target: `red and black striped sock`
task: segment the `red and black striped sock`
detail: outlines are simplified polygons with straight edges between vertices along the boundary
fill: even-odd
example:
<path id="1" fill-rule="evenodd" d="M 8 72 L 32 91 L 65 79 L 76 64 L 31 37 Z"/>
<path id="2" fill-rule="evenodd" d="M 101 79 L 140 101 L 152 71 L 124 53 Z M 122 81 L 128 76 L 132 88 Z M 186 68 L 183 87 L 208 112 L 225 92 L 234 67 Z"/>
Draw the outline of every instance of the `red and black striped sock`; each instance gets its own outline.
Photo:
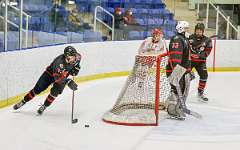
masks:
<path id="1" fill-rule="evenodd" d="M 206 81 L 200 80 L 199 81 L 198 92 L 202 94 L 203 93 L 206 86 Z"/>
<path id="2" fill-rule="evenodd" d="M 50 106 L 55 99 L 55 97 L 50 94 L 49 94 L 46 99 L 44 103 L 45 106 Z"/>
<path id="3" fill-rule="evenodd" d="M 27 102 L 33 99 L 35 96 L 36 95 L 32 89 L 28 94 L 24 96 L 24 101 Z"/>

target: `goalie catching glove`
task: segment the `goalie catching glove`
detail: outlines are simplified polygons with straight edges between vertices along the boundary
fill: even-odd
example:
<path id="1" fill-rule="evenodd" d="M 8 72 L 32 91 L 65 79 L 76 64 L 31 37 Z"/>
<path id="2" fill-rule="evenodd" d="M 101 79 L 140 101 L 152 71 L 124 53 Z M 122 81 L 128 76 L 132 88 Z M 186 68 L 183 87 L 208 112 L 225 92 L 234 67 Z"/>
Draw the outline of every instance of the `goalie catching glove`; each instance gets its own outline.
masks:
<path id="1" fill-rule="evenodd" d="M 67 84 L 68 86 L 71 90 L 76 91 L 78 89 L 78 85 L 71 79 L 69 79 Z"/>

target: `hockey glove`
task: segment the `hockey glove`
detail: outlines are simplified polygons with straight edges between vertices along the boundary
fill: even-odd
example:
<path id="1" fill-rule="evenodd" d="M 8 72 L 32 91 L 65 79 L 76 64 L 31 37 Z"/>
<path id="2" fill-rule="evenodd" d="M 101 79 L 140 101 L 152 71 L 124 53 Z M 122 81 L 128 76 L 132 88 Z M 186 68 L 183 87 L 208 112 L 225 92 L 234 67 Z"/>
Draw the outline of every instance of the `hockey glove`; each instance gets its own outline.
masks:
<path id="1" fill-rule="evenodd" d="M 78 86 L 73 80 L 69 79 L 68 83 L 68 87 L 74 91 L 76 91 L 78 88 Z"/>
<path id="2" fill-rule="evenodd" d="M 78 74 L 81 68 L 81 66 L 79 65 L 75 66 L 69 73 L 70 75 L 75 76 Z"/>

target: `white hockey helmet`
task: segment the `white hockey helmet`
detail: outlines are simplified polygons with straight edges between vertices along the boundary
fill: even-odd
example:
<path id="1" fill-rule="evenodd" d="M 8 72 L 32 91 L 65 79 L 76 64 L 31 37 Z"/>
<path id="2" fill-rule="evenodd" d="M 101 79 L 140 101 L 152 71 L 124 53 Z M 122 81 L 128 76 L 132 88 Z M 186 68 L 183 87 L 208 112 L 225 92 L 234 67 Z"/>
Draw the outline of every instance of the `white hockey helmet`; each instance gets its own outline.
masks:
<path id="1" fill-rule="evenodd" d="M 189 23 L 186 21 L 178 21 L 178 23 L 176 27 L 177 32 L 180 33 L 186 32 L 187 28 L 189 28 Z"/>

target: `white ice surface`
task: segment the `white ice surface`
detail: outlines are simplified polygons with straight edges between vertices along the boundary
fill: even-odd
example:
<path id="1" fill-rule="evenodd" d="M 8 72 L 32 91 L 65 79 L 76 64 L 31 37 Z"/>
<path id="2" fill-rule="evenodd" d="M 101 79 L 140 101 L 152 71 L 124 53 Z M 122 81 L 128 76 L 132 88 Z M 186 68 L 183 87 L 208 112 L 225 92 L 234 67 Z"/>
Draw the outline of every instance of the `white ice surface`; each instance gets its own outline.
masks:
<path id="1" fill-rule="evenodd" d="M 152 149 L 181 150 L 191 149 L 198 150 L 225 150 L 240 149 L 240 94 L 239 90 L 240 80 L 240 73 L 210 73 L 207 88 L 207 95 L 210 100 L 208 103 L 199 102 L 196 98 L 196 93 L 198 80 L 193 81 L 187 103 L 189 108 L 203 114 L 203 119 L 199 120 L 190 116 L 184 121 L 180 121 L 164 119 L 165 112 L 160 114 L 160 124 L 156 127 L 133 127 L 114 125 L 104 123 L 101 119 L 103 114 L 112 107 L 127 77 L 114 78 L 98 80 L 79 84 L 79 89 L 75 94 L 75 116 L 79 122 L 73 125 L 71 123 L 71 99 L 72 93 L 67 87 L 62 95 L 58 97 L 50 107 L 46 110 L 42 116 L 36 116 L 36 111 L 47 95 L 37 97 L 18 111 L 13 111 L 11 107 L 0 109 L 0 149 L 3 150 L 100 150 L 148 150 Z M 88 128 L 84 127 L 85 123 L 91 126 Z"/>

